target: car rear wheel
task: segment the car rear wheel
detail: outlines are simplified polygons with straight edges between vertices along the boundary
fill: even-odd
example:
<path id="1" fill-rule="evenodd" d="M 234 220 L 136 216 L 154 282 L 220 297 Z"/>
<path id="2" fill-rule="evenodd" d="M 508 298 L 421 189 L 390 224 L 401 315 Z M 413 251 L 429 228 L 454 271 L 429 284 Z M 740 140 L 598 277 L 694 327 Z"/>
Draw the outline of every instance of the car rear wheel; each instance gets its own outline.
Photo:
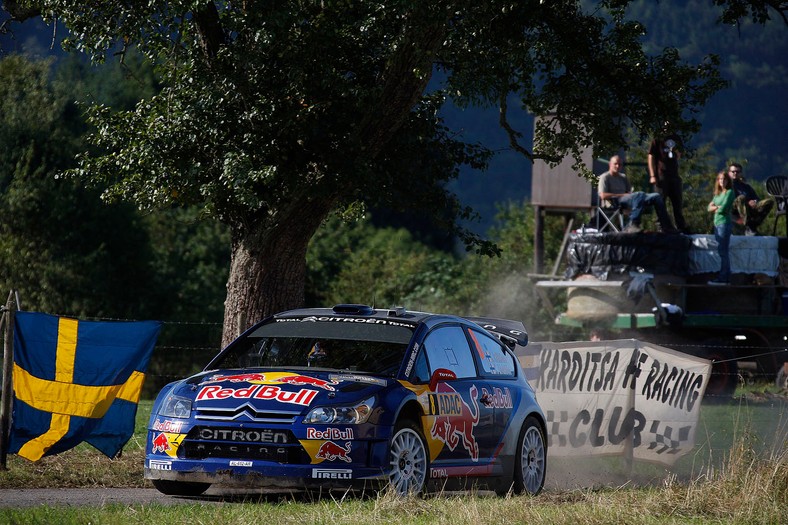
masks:
<path id="1" fill-rule="evenodd" d="M 425 491 L 429 461 L 427 453 L 426 443 L 417 426 L 409 420 L 403 420 L 396 425 L 394 435 L 391 442 L 390 457 L 391 472 L 389 477 L 391 487 L 400 495 L 421 494 Z"/>
<path id="2" fill-rule="evenodd" d="M 733 395 L 738 385 L 738 365 L 735 350 L 731 347 L 732 343 L 717 339 L 711 339 L 703 342 L 704 354 L 700 356 L 712 361 L 712 368 L 705 393 L 705 399 L 709 402 L 728 402 Z"/>
<path id="3" fill-rule="evenodd" d="M 788 372 L 787 374 L 784 366 L 778 370 L 776 377 L 776 386 L 782 390 L 788 390 Z"/>
<path id="4" fill-rule="evenodd" d="M 545 440 L 541 427 L 533 416 L 529 416 L 524 423 L 519 436 L 514 477 L 514 493 L 519 494 L 526 493 L 532 495 L 536 495 L 542 490 L 546 475 L 546 453 Z"/>
<path id="5" fill-rule="evenodd" d="M 166 480 L 152 480 L 154 487 L 160 492 L 166 495 L 177 496 L 198 496 L 205 492 L 210 487 L 210 483 L 183 482 Z"/>

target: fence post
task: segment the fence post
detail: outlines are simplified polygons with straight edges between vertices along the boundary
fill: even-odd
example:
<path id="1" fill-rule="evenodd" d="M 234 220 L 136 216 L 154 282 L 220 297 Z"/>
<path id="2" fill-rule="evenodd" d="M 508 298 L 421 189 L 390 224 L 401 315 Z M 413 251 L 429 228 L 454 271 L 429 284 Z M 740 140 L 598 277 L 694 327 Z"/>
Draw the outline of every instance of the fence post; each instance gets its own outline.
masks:
<path id="1" fill-rule="evenodd" d="M 12 290 L 9 294 L 0 325 L 0 333 L 5 326 L 2 384 L 2 391 L 0 409 L 0 470 L 7 470 L 7 452 L 9 444 L 10 424 L 12 405 L 12 375 L 14 358 L 13 353 L 14 327 L 14 319 L 16 308 L 16 293 Z"/>
<path id="2" fill-rule="evenodd" d="M 632 435 L 625 440 L 624 460 L 627 471 L 627 475 L 631 481 L 634 468 L 634 448 L 635 432 L 633 427 Z M 634 387 L 629 389 L 628 400 L 629 410 L 634 410 L 636 401 L 636 390 Z M 642 352 L 640 340 L 636 340 L 635 352 Z"/>

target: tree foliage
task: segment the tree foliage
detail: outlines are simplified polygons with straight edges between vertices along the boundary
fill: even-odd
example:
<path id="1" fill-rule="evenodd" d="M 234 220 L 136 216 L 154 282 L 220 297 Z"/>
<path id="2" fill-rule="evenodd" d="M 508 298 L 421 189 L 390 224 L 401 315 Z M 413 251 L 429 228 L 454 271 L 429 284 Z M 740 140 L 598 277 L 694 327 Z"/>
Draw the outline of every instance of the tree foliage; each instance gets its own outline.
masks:
<path id="1" fill-rule="evenodd" d="M 462 262 L 448 253 L 432 248 L 417 240 L 405 228 L 375 227 L 368 216 L 350 223 L 333 216 L 313 237 L 307 256 L 307 304 L 326 306 L 347 302 L 369 304 L 385 307 L 404 305 L 411 309 L 432 310 L 444 310 L 448 301 L 457 294 L 457 289 L 464 286 L 460 271 Z"/>
<path id="2" fill-rule="evenodd" d="M 229 234 L 218 222 L 199 220 L 196 210 L 165 210 L 143 216 L 128 202 L 105 204 L 100 199 L 100 188 L 86 188 L 82 181 L 58 177 L 59 172 L 75 165 L 74 156 L 88 147 L 84 139 L 89 131 L 75 100 L 111 101 L 115 107 L 133 107 L 133 102 L 156 91 L 154 79 L 140 62 L 128 69 L 140 82 L 129 82 L 119 67 L 106 67 L 99 73 L 76 61 L 67 61 L 54 72 L 49 61 L 31 61 L 19 55 L 0 59 L 0 211 L 5 219 L 0 224 L 0 280 L 6 289 L 19 289 L 24 308 L 60 314 L 90 317 L 138 318 L 145 317 L 182 320 L 221 319 L 220 303 L 229 260 Z"/>
<path id="3" fill-rule="evenodd" d="M 75 165 L 74 155 L 88 147 L 84 140 L 88 127 L 74 101 L 90 99 L 111 102 L 116 107 L 133 107 L 133 102 L 156 91 L 155 82 L 148 69 L 130 59 L 127 68 L 103 67 L 99 72 L 69 59 L 54 71 L 49 61 L 35 61 L 14 55 L 0 59 L 0 214 L 0 283 L 4 290 L 18 290 L 22 309 L 86 318 L 160 319 L 168 322 L 159 339 L 159 351 L 151 359 L 148 395 L 153 395 L 168 380 L 205 361 L 218 350 L 223 296 L 229 261 L 229 234 L 227 228 L 216 221 L 204 220 L 196 210 L 174 208 L 142 215 L 128 202 L 107 204 L 100 200 L 100 188 L 85 188 L 82 181 L 58 177 L 58 173 Z"/>
<path id="4" fill-rule="evenodd" d="M 98 104 L 92 108 L 93 139 L 100 152 L 83 154 L 72 174 L 101 186 L 107 199 L 128 198 L 144 209 L 173 205 L 196 205 L 231 227 L 232 255 L 225 314 L 225 342 L 264 314 L 303 304 L 307 243 L 329 213 L 358 204 L 405 209 L 440 210 L 445 226 L 481 252 L 494 253 L 493 245 L 458 226 L 457 220 L 470 214 L 445 187 L 463 164 L 482 169 L 491 154 L 481 145 L 463 143 L 437 115 L 447 98 L 461 106 L 496 105 L 513 147 L 530 158 L 560 159 L 566 152 L 577 155 L 588 145 L 601 149 L 623 144 L 625 127 L 634 127 L 643 136 L 669 119 L 677 128 L 691 133 L 699 128 L 693 114 L 722 85 L 713 55 L 696 64 L 685 63 L 674 48 L 647 56 L 640 42 L 646 28 L 624 17 L 629 0 L 600 0 L 588 9 L 578 0 L 481 2 L 464 0 L 428 2 L 397 1 L 197 2 L 184 0 L 121 4 L 104 0 L 87 3 L 42 0 L 23 3 L 70 30 L 64 46 L 85 52 L 97 62 L 135 46 L 158 66 L 163 84 L 161 92 L 125 112 Z M 521 131 L 513 128 L 508 117 L 510 99 L 532 113 L 547 115 L 532 151 L 520 144 Z M 761 16 L 772 3 L 720 0 L 725 16 Z M 435 70 L 444 74 L 445 82 L 429 84 Z M 637 72 L 610 82 L 619 69 Z"/>
<path id="5" fill-rule="evenodd" d="M 95 190 L 85 189 L 79 181 L 57 178 L 53 175 L 74 164 L 74 155 L 84 147 L 81 140 L 86 130 L 68 90 L 68 85 L 59 79 L 51 80 L 47 62 L 31 63 L 18 56 L 0 60 L 0 205 L 4 218 L 0 226 L 0 248 L 3 262 L 0 278 L 7 289 L 20 289 L 25 305 L 48 311 L 81 315 L 132 316 L 146 309 L 145 296 L 136 292 L 151 279 L 148 240 L 132 206 L 123 202 L 109 207 L 102 205 Z"/>
<path id="6" fill-rule="evenodd" d="M 452 255 L 417 242 L 406 230 L 373 226 L 369 217 L 349 224 L 333 217 L 320 229 L 312 240 L 308 254 L 307 304 L 311 306 L 328 306 L 343 302 L 356 302 L 388 307 L 399 305 L 414 310 L 450 312 L 461 315 L 492 316 L 522 320 L 532 335 L 543 339 L 556 330 L 554 320 L 543 306 L 527 273 L 534 267 L 534 207 L 527 203 L 511 203 L 500 208 L 497 217 L 497 226 L 489 232 L 490 238 L 500 247 L 501 255 L 495 258 Z M 549 215 L 545 220 L 546 259 L 551 266 L 558 256 L 565 226 L 563 218 Z"/>

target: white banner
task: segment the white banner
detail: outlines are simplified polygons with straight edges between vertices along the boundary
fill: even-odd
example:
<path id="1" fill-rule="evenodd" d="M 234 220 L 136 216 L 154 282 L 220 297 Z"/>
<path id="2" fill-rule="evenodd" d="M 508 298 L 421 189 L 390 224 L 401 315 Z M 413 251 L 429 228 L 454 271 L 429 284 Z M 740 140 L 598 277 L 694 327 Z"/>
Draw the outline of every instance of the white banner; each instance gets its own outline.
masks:
<path id="1" fill-rule="evenodd" d="M 670 465 L 693 448 L 700 407 L 711 369 L 710 361 L 652 344 L 630 339 L 613 341 L 561 343 L 532 343 L 520 349 L 518 355 L 547 419 L 548 455 L 558 457 L 601 455 L 617 455 Z"/>

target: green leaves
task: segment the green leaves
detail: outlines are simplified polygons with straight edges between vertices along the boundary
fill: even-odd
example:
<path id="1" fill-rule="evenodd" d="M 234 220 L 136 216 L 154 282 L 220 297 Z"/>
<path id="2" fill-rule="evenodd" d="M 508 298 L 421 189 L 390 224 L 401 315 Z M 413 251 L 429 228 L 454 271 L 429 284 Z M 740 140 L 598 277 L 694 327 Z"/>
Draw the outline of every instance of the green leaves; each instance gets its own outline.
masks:
<path id="1" fill-rule="evenodd" d="M 713 4 L 724 7 L 719 19 L 721 23 L 736 24 L 749 17 L 756 23 L 763 24 L 772 19 L 773 16 L 780 17 L 787 24 L 786 12 L 788 11 L 788 6 L 783 2 L 779 2 L 767 0 L 714 0 Z"/>
<path id="2" fill-rule="evenodd" d="M 149 94 L 150 85 L 132 84 L 140 89 L 135 97 L 125 90 L 107 89 L 103 82 L 111 82 L 117 72 L 106 66 L 100 75 L 82 70 L 80 64 L 67 61 L 54 73 L 47 62 L 32 62 L 17 55 L 0 59 L 0 212 L 4 218 L 0 225 L 0 281 L 6 290 L 19 290 L 25 308 L 66 315 L 191 320 L 220 319 L 229 259 L 229 232 L 215 221 L 198 221 L 198 210 L 173 209 L 141 217 L 128 202 L 102 203 L 99 197 L 103 187 L 86 188 L 82 179 L 59 176 L 66 168 L 81 173 L 73 157 L 90 146 L 84 141 L 88 128 L 72 101 L 90 91 L 96 99 L 122 106 L 129 99 Z M 98 105 L 93 109 L 100 119 L 125 118 L 125 113 L 113 114 L 109 107 Z M 131 68 L 135 78 L 142 81 L 147 70 Z M 106 129 L 96 133 L 110 140 Z M 130 181 L 113 181 L 122 186 Z"/>
<path id="3" fill-rule="evenodd" d="M 136 48 L 155 66 L 163 87 L 161 92 L 119 112 L 97 104 L 90 112 L 93 148 L 81 156 L 73 175 L 102 187 L 106 199 L 128 199 L 144 210 L 189 204 L 230 226 L 238 256 L 254 253 L 259 260 L 244 261 L 260 272 L 281 273 L 232 283 L 237 297 L 228 297 L 228 310 L 259 316 L 268 308 L 293 305 L 300 300 L 298 281 L 293 286 L 255 289 L 256 283 L 301 278 L 300 268 L 279 269 L 277 256 L 300 254 L 313 232 L 332 211 L 358 205 L 398 210 L 426 210 L 474 251 L 496 255 L 496 245 L 457 226 L 459 220 L 474 215 L 445 188 L 463 166 L 483 170 L 492 154 L 483 144 L 465 144 L 460 130 L 447 129 L 439 114 L 447 96 L 460 106 L 499 106 L 513 147 L 527 156 L 556 162 L 569 153 L 578 160 L 586 146 L 608 151 L 626 145 L 625 130 L 633 127 L 642 138 L 669 120 L 685 134 L 699 127 L 693 113 L 723 86 L 714 56 L 694 64 L 685 62 L 674 48 L 647 54 L 642 47 L 643 25 L 626 17 L 630 1 L 434 1 L 213 2 L 180 0 L 121 4 L 107 0 L 78 3 L 61 0 L 40 0 L 41 10 L 68 27 L 70 44 L 98 61 Z M 510 126 L 504 103 L 518 104 L 527 111 L 542 116 L 533 149 L 522 143 L 531 131 Z M 730 13 L 736 15 L 740 0 L 725 0 Z M 262 253 L 260 246 L 277 246 L 282 253 Z M 759 2 L 752 2 L 752 13 L 762 13 Z"/>

